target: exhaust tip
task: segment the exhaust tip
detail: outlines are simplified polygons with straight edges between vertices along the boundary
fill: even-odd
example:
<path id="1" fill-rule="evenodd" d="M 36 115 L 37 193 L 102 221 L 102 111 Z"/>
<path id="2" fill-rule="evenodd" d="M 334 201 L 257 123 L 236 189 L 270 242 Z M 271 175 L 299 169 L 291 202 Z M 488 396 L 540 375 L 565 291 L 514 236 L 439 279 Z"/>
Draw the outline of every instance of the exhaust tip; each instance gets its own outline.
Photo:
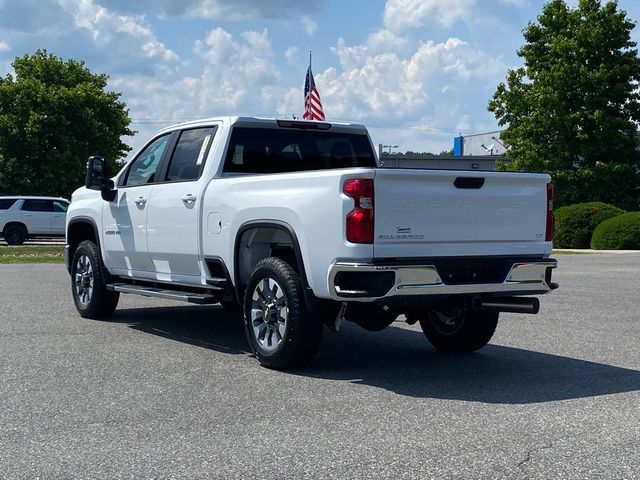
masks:
<path id="1" fill-rule="evenodd" d="M 480 301 L 479 308 L 487 311 L 511 313 L 536 314 L 539 313 L 540 303 L 538 298 L 513 297 L 509 298 L 486 300 Z"/>

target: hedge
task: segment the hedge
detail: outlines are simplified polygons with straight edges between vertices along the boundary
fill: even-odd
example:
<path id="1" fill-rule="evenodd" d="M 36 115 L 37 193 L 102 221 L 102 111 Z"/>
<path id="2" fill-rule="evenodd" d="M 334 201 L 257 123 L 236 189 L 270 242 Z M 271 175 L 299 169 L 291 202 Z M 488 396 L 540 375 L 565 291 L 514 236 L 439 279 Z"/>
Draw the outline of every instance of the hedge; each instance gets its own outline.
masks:
<path id="1" fill-rule="evenodd" d="M 555 220 L 554 247 L 559 248 L 590 248 L 592 235 L 597 226 L 603 221 L 623 214 L 624 210 L 614 206 L 599 202 L 591 202 L 571 205 L 559 208 L 555 212 Z"/>
<path id="2" fill-rule="evenodd" d="M 591 242 L 591 248 L 596 249 L 624 249 L 635 250 L 640 249 L 640 212 L 629 212 L 604 221 L 595 230 Z"/>

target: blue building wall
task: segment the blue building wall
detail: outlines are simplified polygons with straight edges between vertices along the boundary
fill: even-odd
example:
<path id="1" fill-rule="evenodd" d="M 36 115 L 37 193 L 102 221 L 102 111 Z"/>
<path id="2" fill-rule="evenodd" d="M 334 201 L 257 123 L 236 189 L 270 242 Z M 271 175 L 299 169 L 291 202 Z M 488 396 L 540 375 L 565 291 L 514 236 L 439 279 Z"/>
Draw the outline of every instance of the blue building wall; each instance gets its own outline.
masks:
<path id="1" fill-rule="evenodd" d="M 463 154 L 463 137 L 461 136 L 459 137 L 454 137 L 453 154 L 455 156 L 462 156 Z"/>

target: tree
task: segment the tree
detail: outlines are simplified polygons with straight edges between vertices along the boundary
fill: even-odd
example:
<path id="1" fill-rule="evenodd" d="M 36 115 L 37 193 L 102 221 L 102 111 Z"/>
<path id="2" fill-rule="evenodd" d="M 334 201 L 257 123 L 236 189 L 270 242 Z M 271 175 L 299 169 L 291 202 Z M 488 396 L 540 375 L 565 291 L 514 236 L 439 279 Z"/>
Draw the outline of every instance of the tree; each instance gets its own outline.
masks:
<path id="1" fill-rule="evenodd" d="M 509 156 L 514 160 L 506 168 L 519 171 L 542 171 L 550 173 L 556 186 L 556 204 L 561 205 L 590 201 L 611 203 L 628 210 L 638 209 L 640 202 L 640 156 L 638 150 L 637 123 L 640 119 L 640 96 L 637 89 L 640 76 L 640 60 L 630 35 L 636 23 L 629 20 L 625 11 L 618 10 L 616 1 L 609 1 L 603 6 L 599 0 L 580 0 L 576 8 L 569 8 L 563 0 L 553 0 L 545 5 L 536 23 L 529 23 L 523 32 L 526 44 L 516 53 L 525 60 L 522 67 L 508 71 L 506 83 L 499 84 L 488 108 L 507 129 L 501 135 L 502 140 L 511 146 Z"/>
<path id="2" fill-rule="evenodd" d="M 117 159 L 131 149 L 121 141 L 121 136 L 134 134 L 129 128 L 130 120 L 125 102 L 119 101 L 120 93 L 105 91 L 108 77 L 103 74 L 93 74 L 81 62 L 73 60 L 64 61 L 44 50 L 38 50 L 32 55 L 16 57 L 12 65 L 15 73 L 0 79 L 0 192 L 18 194 L 54 195 L 67 197 L 84 182 L 86 161 L 89 155 L 100 155 L 106 157 L 111 173 L 115 171 Z"/>

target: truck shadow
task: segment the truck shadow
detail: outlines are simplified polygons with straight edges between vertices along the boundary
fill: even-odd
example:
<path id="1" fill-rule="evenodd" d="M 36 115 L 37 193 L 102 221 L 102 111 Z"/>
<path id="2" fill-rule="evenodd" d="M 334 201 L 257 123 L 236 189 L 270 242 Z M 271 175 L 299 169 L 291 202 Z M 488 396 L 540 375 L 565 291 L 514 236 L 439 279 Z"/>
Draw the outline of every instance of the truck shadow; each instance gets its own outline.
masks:
<path id="1" fill-rule="evenodd" d="M 528 404 L 590 397 L 640 390 L 640 371 L 556 355 L 490 344 L 481 350 L 470 354 L 450 354 L 436 351 L 429 345 L 421 332 L 393 326 L 381 333 L 355 331 L 358 327 L 347 325 L 345 331 L 336 336 L 326 335 L 323 347 L 311 368 L 301 374 L 308 376 L 340 380 L 387 389 L 400 395 L 501 404 Z"/>
<path id="2" fill-rule="evenodd" d="M 421 332 L 393 325 L 381 333 L 367 332 L 354 325 L 346 323 L 339 335 L 326 331 L 319 352 L 311 366 L 290 372 L 292 375 L 339 381 L 344 381 L 381 388 L 406 396 L 501 404 L 528 404 L 591 397 L 640 390 L 640 371 L 556 355 L 490 344 L 479 352 L 463 355 L 440 353 L 431 348 Z M 128 324 L 136 330 L 228 354 L 250 355 L 240 315 L 226 312 L 219 307 L 189 307 L 117 310 L 113 320 Z"/>
<path id="3" fill-rule="evenodd" d="M 227 312 L 220 307 L 178 306 L 180 307 L 169 307 L 122 309 L 116 310 L 111 320 L 115 322 L 128 324 L 132 329 L 224 353 L 238 355 L 251 355 L 250 350 L 245 338 L 243 323 L 239 313 L 235 314 Z"/>

